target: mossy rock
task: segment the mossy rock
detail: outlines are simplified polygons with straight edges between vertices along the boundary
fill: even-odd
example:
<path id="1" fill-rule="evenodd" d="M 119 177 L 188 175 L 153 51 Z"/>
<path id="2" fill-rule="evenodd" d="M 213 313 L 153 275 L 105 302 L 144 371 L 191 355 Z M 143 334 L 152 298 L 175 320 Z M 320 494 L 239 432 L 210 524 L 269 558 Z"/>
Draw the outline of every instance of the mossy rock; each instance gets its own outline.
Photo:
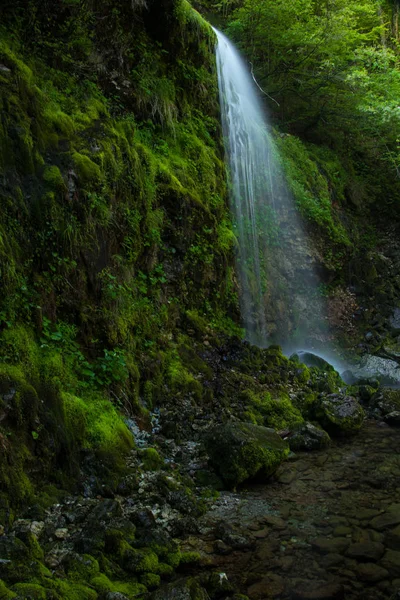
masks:
<path id="1" fill-rule="evenodd" d="M 80 581 L 85 582 L 98 575 L 100 571 L 98 561 L 90 555 L 81 555 L 77 554 L 70 557 L 65 566 L 68 576 L 68 578 L 74 581 Z"/>
<path id="2" fill-rule="evenodd" d="M 147 471 L 155 471 L 161 468 L 164 461 L 155 448 L 147 448 L 142 451 L 141 456 L 143 463 L 143 468 Z"/>
<path id="3" fill-rule="evenodd" d="M 300 450 L 315 450 L 327 447 L 331 442 L 330 438 L 327 432 L 320 427 L 308 422 L 293 427 L 292 434 L 288 441 L 291 450 L 295 451 Z"/>
<path id="4" fill-rule="evenodd" d="M 350 435 L 357 432 L 361 428 L 365 415 L 364 411 L 358 402 L 354 397 L 341 394 L 329 394 L 331 395 L 321 397 L 314 407 L 315 415 L 316 419 L 328 433 L 339 436 L 346 435 Z"/>
<path id="5" fill-rule="evenodd" d="M 289 447 L 273 430 L 264 427 L 246 423 L 236 422 L 218 426 L 211 431 L 205 440 L 206 449 L 210 457 L 210 461 L 228 487 L 233 488 L 244 481 L 259 476 L 266 479 L 274 473 L 280 464 L 287 456 L 289 452 Z"/>
<path id="6" fill-rule="evenodd" d="M 373 405 L 379 409 L 383 416 L 393 412 L 400 412 L 400 389 L 382 388 L 377 392 L 373 395 L 372 400 Z"/>

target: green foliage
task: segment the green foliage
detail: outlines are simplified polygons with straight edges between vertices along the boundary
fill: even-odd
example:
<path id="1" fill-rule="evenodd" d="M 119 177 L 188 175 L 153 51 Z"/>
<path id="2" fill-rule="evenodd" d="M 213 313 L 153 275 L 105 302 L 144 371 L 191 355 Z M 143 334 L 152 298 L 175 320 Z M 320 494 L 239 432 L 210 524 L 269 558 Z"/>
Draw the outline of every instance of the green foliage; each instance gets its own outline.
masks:
<path id="1" fill-rule="evenodd" d="M 400 197 L 396 182 L 399 163 L 398 144 L 400 116 L 396 100 L 400 92 L 400 76 L 397 32 L 391 26 L 391 8 L 387 3 L 370 0 L 340 0 L 324 3 L 296 0 L 289 4 L 283 0 L 245 0 L 229 17 L 228 31 L 244 50 L 253 64 L 255 78 L 267 94 L 266 99 L 273 111 L 277 110 L 285 128 L 305 138 L 334 149 L 347 172 L 347 184 L 346 197 L 359 206 L 389 197 L 388 208 L 394 202 L 399 203 Z M 303 214 L 330 229 L 330 235 L 344 242 L 343 233 L 337 223 L 333 229 L 329 223 L 329 211 L 320 204 L 325 192 L 316 188 L 314 195 L 310 189 L 310 175 L 320 189 L 317 172 L 313 176 L 308 165 L 308 186 L 301 175 L 302 158 L 293 156 L 299 172 L 294 172 L 293 165 L 289 163 L 289 180 Z"/>

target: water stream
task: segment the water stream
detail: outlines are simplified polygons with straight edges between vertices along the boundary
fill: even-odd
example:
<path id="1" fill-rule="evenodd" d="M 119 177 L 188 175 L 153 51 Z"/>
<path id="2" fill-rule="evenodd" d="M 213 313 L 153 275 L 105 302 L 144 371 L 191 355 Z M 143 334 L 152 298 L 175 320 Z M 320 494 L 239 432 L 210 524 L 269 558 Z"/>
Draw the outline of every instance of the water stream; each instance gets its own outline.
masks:
<path id="1" fill-rule="evenodd" d="M 283 168 L 273 139 L 271 126 L 248 67 L 232 43 L 219 30 L 213 29 L 218 37 L 217 63 L 221 113 L 230 185 L 231 206 L 235 231 L 238 241 L 237 268 L 240 285 L 241 312 L 247 340 L 251 343 L 263 347 L 274 341 L 293 348 L 302 347 L 314 348 L 316 341 L 324 339 L 325 320 L 314 267 L 315 257 L 299 220 L 293 199 L 285 180 Z"/>

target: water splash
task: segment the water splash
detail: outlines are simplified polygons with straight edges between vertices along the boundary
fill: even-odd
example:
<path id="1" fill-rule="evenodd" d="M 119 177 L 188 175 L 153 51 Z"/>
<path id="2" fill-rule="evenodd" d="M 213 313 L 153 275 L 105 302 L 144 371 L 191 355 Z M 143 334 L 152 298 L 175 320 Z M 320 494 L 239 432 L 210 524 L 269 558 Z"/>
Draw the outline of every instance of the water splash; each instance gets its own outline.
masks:
<path id="1" fill-rule="evenodd" d="M 288 189 L 278 152 L 272 138 L 270 127 L 248 67 L 232 43 L 218 30 L 214 29 L 218 39 L 217 52 L 217 67 L 223 132 L 230 178 L 230 197 L 235 230 L 238 240 L 237 270 L 239 275 L 241 311 L 248 342 L 264 347 L 273 341 L 299 346 L 306 344 L 310 348 L 310 337 L 323 339 L 324 319 L 322 305 L 318 291 L 319 282 L 314 269 L 315 255 L 311 250 L 297 214 L 292 196 Z"/>

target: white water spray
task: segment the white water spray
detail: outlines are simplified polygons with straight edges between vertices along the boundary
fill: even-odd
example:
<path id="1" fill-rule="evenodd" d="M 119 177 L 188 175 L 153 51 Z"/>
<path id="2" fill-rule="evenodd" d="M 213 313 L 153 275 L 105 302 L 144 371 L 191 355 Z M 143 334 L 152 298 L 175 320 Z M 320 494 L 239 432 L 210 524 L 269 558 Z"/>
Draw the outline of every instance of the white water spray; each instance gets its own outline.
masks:
<path id="1" fill-rule="evenodd" d="M 240 283 L 241 311 L 247 339 L 250 343 L 264 347 L 273 340 L 298 346 L 311 345 L 308 339 L 324 321 L 318 291 L 318 280 L 315 275 L 313 265 L 314 259 L 296 212 L 293 199 L 286 184 L 278 153 L 273 141 L 265 112 L 259 99 L 258 92 L 247 66 L 231 42 L 219 30 L 213 29 L 218 37 L 217 56 L 217 67 L 223 131 L 231 184 L 231 205 L 235 228 L 239 244 L 237 267 Z"/>

